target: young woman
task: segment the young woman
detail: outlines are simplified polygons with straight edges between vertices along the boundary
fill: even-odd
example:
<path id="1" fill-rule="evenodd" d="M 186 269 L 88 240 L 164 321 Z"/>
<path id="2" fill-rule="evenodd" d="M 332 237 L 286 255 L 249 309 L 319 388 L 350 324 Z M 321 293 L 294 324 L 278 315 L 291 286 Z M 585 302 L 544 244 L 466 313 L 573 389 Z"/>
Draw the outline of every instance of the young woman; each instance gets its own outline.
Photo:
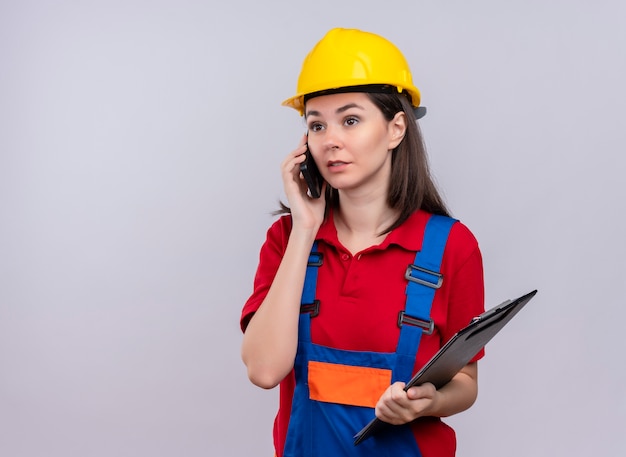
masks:
<path id="1" fill-rule="evenodd" d="M 431 178 L 415 113 L 420 111 L 420 95 L 404 57 L 392 43 L 377 35 L 357 30 L 332 29 L 306 57 L 298 82 L 297 95 L 283 102 L 303 114 L 308 130 L 296 149 L 287 155 L 281 167 L 288 208 L 269 230 L 261 252 L 253 292 L 243 308 L 241 323 L 244 332 L 242 356 L 252 383 L 266 389 L 280 385 L 280 404 L 274 427 L 276 456 L 323 456 L 454 456 L 456 447 L 455 432 L 440 419 L 470 408 L 477 396 L 477 360 L 483 356 L 482 351 L 446 385 L 437 390 L 431 383 L 404 390 L 405 383 L 447 340 L 484 310 L 482 259 L 477 242 L 467 227 L 451 218 Z M 307 146 L 325 182 L 321 198 L 311 198 L 300 170 Z M 375 416 L 392 425 L 355 447 L 352 437 Z"/>

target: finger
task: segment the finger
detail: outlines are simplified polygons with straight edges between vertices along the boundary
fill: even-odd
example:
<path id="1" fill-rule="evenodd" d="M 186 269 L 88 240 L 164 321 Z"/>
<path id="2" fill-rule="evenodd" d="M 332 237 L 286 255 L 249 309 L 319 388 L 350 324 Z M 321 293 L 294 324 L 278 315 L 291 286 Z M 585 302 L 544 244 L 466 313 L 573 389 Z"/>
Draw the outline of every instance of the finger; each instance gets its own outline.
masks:
<path id="1" fill-rule="evenodd" d="M 390 395 L 391 400 L 395 402 L 399 402 L 406 398 L 406 392 L 404 391 L 405 383 L 401 382 L 396 382 L 392 384 L 388 390 Z"/>
<path id="2" fill-rule="evenodd" d="M 375 408 L 375 413 L 376 417 L 383 421 L 394 425 L 398 425 L 410 421 L 411 417 L 406 409 L 401 407 L 400 405 L 394 402 L 386 403 L 381 401 Z"/>
<path id="3" fill-rule="evenodd" d="M 300 156 L 304 154 L 307 148 L 307 143 L 308 137 L 305 135 L 303 135 L 300 140 L 297 147 L 292 151 L 292 155 L 298 157 L 296 156 Z"/>
<path id="4" fill-rule="evenodd" d="M 296 174 L 299 173 L 299 166 L 306 158 L 304 154 L 306 150 L 306 146 L 300 146 L 289 153 L 285 158 L 281 164 L 281 168 L 285 171 Z"/>
<path id="5" fill-rule="evenodd" d="M 416 400 L 422 398 L 431 398 L 434 396 L 436 389 L 433 384 L 429 383 L 425 383 L 425 384 L 418 386 L 411 387 L 407 392 L 407 395 L 410 400 Z"/>
<path id="6" fill-rule="evenodd" d="M 425 396 L 425 390 L 420 387 L 411 387 L 407 392 L 407 397 L 411 400 L 415 400 L 426 397 Z"/>
<path id="7" fill-rule="evenodd" d="M 397 415 L 401 413 L 406 402 L 406 394 L 403 389 L 404 387 L 404 383 L 395 383 L 386 389 L 379 401 L 377 408 L 380 407 L 380 412 L 388 417 Z"/>

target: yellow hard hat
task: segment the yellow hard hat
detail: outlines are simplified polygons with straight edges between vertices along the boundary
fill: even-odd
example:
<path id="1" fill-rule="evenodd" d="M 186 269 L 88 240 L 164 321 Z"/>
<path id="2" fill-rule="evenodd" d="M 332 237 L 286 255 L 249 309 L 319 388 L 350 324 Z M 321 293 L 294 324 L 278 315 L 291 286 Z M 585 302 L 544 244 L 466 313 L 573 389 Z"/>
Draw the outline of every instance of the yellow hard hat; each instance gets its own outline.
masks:
<path id="1" fill-rule="evenodd" d="M 389 85 L 397 88 L 398 92 L 406 91 L 410 95 L 413 106 L 417 108 L 420 103 L 420 91 L 413 85 L 411 72 L 404 56 L 394 44 L 379 35 L 354 29 L 335 28 L 329 31 L 308 54 L 303 63 L 297 86 L 297 94 L 281 104 L 298 110 L 302 116 L 304 109 L 304 96 L 322 91 L 358 86 L 375 85 Z"/>

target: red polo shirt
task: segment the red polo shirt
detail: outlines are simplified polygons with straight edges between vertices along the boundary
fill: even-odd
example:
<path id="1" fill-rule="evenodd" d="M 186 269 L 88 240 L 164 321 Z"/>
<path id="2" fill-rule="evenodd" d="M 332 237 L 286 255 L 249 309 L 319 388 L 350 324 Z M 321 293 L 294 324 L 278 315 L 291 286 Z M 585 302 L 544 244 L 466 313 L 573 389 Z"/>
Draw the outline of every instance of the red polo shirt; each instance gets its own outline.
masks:
<path id="1" fill-rule="evenodd" d="M 404 277 L 406 267 L 414 262 L 416 252 L 420 250 L 425 226 L 430 214 L 418 210 L 403 224 L 388 234 L 380 245 L 370 247 L 353 255 L 339 242 L 332 215 L 321 226 L 317 236 L 319 250 L 324 256 L 323 266 L 319 268 L 316 297 L 321 302 L 319 315 L 312 319 L 311 334 L 313 343 L 345 350 L 387 352 L 394 352 L 400 332 L 397 321 L 399 311 L 404 310 L 406 281 Z M 484 311 L 484 297 L 482 260 L 477 241 L 469 230 L 458 221 L 452 227 L 444 253 L 441 268 L 444 279 L 442 287 L 436 292 L 431 312 L 435 325 L 433 334 L 423 336 L 418 350 L 414 372 L 420 368 L 459 330 L 468 324 L 472 318 Z M 243 329 L 266 296 L 284 254 L 291 228 L 291 218 L 285 215 L 275 222 L 268 231 L 266 240 L 261 249 L 259 264 L 254 282 L 254 291 L 244 306 L 241 319 Z M 453 456 L 456 446 L 455 432 L 438 418 L 424 418 L 414 422 L 413 430 L 423 457 Z M 274 439 L 277 456 L 281 457 L 286 435 L 294 387 L 293 373 L 280 384 L 280 404 L 274 427 Z M 473 360 L 482 359 L 483 350 Z"/>

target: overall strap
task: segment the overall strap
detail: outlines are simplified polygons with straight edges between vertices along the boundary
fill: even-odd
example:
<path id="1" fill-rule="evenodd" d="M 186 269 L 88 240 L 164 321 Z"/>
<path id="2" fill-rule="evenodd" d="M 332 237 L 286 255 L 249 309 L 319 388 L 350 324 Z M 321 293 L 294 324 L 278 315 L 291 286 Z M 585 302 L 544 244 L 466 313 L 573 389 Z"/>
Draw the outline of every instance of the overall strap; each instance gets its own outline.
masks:
<path id="1" fill-rule="evenodd" d="M 404 276 L 408 281 L 406 289 L 406 301 L 405 310 L 398 315 L 398 324 L 401 328 L 400 335 L 396 351 L 398 358 L 398 362 L 392 376 L 392 382 L 399 381 L 407 382 L 412 374 L 418 347 L 423 333 L 430 334 L 434 329 L 434 324 L 430 316 L 432 304 L 436 290 L 440 288 L 444 279 L 440 271 L 441 262 L 450 230 L 456 220 L 445 216 L 437 215 L 432 215 L 427 223 L 422 243 L 422 249 L 417 253 L 413 264 L 409 265 Z"/>
<path id="2" fill-rule="evenodd" d="M 307 266 L 301 301 L 301 309 L 299 331 L 299 340 L 306 341 L 310 341 L 310 318 L 319 315 L 320 301 L 315 298 L 316 292 L 318 269 L 323 263 L 323 255 L 317 251 L 318 247 L 317 241 L 315 241 L 312 247 Z"/>

